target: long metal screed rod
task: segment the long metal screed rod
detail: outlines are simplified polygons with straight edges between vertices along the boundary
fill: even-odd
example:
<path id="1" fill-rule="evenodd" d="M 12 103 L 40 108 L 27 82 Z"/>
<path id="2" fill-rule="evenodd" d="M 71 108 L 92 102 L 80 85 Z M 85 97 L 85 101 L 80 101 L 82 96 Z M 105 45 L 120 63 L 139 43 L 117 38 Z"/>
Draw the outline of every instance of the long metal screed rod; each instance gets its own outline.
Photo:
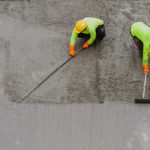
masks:
<path id="1" fill-rule="evenodd" d="M 65 61 L 58 67 L 43 79 L 36 85 L 30 90 L 26 93 L 18 100 L 17 101 L 19 104 L 21 102 L 26 98 L 34 91 L 39 87 L 49 78 L 53 75 L 66 64 L 72 59 L 75 58 L 70 56 L 66 61 Z M 76 53 L 76 55 L 81 51 L 82 47 L 80 48 L 79 49 Z"/>
<path id="2" fill-rule="evenodd" d="M 144 84 L 143 89 L 143 100 L 145 98 L 145 94 L 146 84 L 147 78 L 147 74 L 145 74 Z"/>
<path id="3" fill-rule="evenodd" d="M 145 99 L 146 87 L 147 78 L 148 74 L 145 74 L 145 76 L 143 88 L 143 93 L 142 98 L 137 98 L 135 99 L 135 103 L 140 104 L 148 104 L 149 103 L 150 105 L 150 99 Z"/>

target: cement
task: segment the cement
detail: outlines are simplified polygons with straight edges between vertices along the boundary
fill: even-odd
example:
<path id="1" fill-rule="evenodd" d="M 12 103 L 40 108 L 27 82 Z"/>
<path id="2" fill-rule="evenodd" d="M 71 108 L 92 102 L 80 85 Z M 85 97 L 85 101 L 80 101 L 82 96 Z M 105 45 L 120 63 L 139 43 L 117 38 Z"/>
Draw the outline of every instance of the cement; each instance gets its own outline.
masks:
<path id="1" fill-rule="evenodd" d="M 138 105 L 120 102 L 120 103 L 115 102 L 113 103 L 107 102 L 102 105 L 94 104 L 85 104 L 81 105 L 75 104 L 67 105 L 46 105 L 36 104 L 32 105 L 26 104 L 20 104 L 18 105 L 14 103 L 13 105 L 0 104 L 0 121 L 1 119 L 0 128 L 0 149 L 3 150 L 50 150 L 67 150 L 69 149 L 74 150 L 78 149 L 79 150 L 117 150 L 150 150 L 150 132 L 149 134 L 150 126 L 150 112 L 149 105 Z"/>
<path id="2" fill-rule="evenodd" d="M 129 29 L 132 23 L 136 21 L 143 21 L 150 26 L 150 0 L 99 0 L 73 0 L 8 0 L 1 0 L 0 3 L 0 121 L 0 150 L 77 150 L 149 150 L 150 148 L 150 116 L 150 112 L 149 105 L 138 105 L 134 104 L 134 97 L 141 97 L 143 81 L 144 78 L 139 53 L 132 40 L 129 33 Z M 87 16 L 99 17 L 105 21 L 106 31 L 106 37 L 102 42 L 87 49 L 82 51 L 79 55 L 64 67 L 20 104 L 16 103 L 18 99 L 69 57 L 69 41 L 73 27 L 76 21 Z M 147 92 L 147 97 L 150 97 L 149 89 L 150 85 L 148 79 Z M 82 46 L 83 41 L 78 40 L 77 49 Z M 101 97 L 105 104 L 98 104 Z"/>
<path id="3" fill-rule="evenodd" d="M 133 102 L 135 97 L 141 97 L 143 81 L 143 73 L 138 51 L 135 46 L 129 33 L 129 29 L 132 23 L 136 21 L 143 21 L 149 25 L 150 1 L 126 1 L 107 1 L 103 0 L 99 1 L 81 0 L 74 1 L 68 0 L 64 1 L 42 0 L 33 0 L 31 1 L 0 1 L 0 60 L 1 76 L 0 80 L 1 84 L 0 89 L 0 95 L 3 100 L 12 101 L 14 102 L 23 95 L 64 61 L 68 58 L 69 46 L 69 42 L 74 24 L 77 20 L 87 16 L 102 18 L 105 22 L 106 30 L 106 37 L 101 43 L 96 46 L 92 46 L 88 49 L 81 52 L 81 54 L 74 59 L 53 77 L 46 82 L 29 97 L 23 102 L 38 103 L 87 103 L 100 102 L 100 95 L 104 101 L 124 101 Z M 82 46 L 82 42 L 78 42 L 78 47 Z M 148 92 L 146 96 L 150 96 Z"/>

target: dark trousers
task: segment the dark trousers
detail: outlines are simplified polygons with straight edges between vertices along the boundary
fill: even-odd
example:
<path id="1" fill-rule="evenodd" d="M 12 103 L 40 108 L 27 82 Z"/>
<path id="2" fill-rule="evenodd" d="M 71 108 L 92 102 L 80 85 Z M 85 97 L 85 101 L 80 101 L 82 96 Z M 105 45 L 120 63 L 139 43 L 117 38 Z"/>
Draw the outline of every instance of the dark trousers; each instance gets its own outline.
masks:
<path id="1" fill-rule="evenodd" d="M 136 37 L 137 36 L 132 36 L 131 32 L 131 28 L 130 30 L 130 33 L 133 38 L 134 43 L 135 43 L 139 50 L 141 56 L 143 56 L 143 42 Z"/>
<path id="2" fill-rule="evenodd" d="M 143 54 L 143 42 L 137 38 L 138 37 L 133 36 L 134 43 L 135 43 L 139 50 L 141 57 Z"/>
<path id="3" fill-rule="evenodd" d="M 96 39 L 98 40 L 102 40 L 105 36 L 105 29 L 104 25 L 101 25 L 97 27 L 96 32 Z M 79 33 L 78 36 L 79 38 L 83 38 L 88 39 L 90 38 L 90 34 Z"/>

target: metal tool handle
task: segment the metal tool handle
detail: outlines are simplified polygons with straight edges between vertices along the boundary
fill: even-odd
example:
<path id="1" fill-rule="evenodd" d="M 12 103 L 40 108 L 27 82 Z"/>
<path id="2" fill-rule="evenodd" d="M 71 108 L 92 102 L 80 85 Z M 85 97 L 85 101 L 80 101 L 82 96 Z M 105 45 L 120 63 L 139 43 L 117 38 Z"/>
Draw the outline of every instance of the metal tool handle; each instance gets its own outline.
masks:
<path id="1" fill-rule="evenodd" d="M 27 97 L 34 91 L 39 87 L 49 78 L 53 75 L 66 64 L 73 58 L 75 57 L 71 57 L 71 56 L 59 66 L 53 71 L 49 74 L 43 79 L 32 88 L 19 99 L 17 101 L 19 104 L 21 102 Z M 79 53 L 82 49 L 82 47 L 80 47 L 76 53 L 76 55 L 79 54 Z"/>
<path id="2" fill-rule="evenodd" d="M 145 98 L 145 94 L 146 84 L 147 78 L 147 74 L 146 72 L 145 76 L 143 89 L 143 100 Z"/>

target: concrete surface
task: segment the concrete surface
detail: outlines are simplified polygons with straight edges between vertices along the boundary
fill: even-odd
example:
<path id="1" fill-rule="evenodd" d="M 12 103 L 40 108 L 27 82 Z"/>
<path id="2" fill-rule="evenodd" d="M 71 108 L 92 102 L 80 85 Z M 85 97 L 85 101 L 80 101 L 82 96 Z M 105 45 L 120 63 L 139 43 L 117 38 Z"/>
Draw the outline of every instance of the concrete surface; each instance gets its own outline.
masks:
<path id="1" fill-rule="evenodd" d="M 33 93 L 23 102 L 34 103 L 88 103 L 99 102 L 99 92 L 104 101 L 127 101 L 132 103 L 135 97 L 141 96 L 141 88 L 143 84 L 143 74 L 138 51 L 134 45 L 129 33 L 129 28 L 134 21 L 143 21 L 149 25 L 149 20 L 150 4 L 149 0 L 139 1 L 109 1 L 101 0 L 101 2 L 94 0 L 95 1 L 86 0 L 88 1 L 80 0 L 74 1 L 68 0 L 64 1 L 42 0 L 33 0 L 31 1 L 0 1 L 0 60 L 1 76 L 0 80 L 1 84 L 0 89 L 0 95 L 4 100 L 15 101 L 23 95 L 48 74 L 68 58 L 68 47 L 71 34 L 74 25 L 77 20 L 87 16 L 97 17 L 102 18 L 105 22 L 107 36 L 101 43 L 96 46 L 92 46 L 88 49 L 83 51 L 79 55 Z M 83 44 L 79 41 L 78 46 L 79 47 Z M 148 92 L 146 96 L 150 96 Z"/>
<path id="2" fill-rule="evenodd" d="M 74 149 L 91 150 L 149 150 L 150 148 L 150 124 L 149 115 L 150 117 L 149 105 L 134 105 L 134 97 L 141 97 L 142 92 L 143 78 L 144 78 L 139 53 L 132 40 L 129 33 L 129 29 L 132 23 L 136 21 L 143 21 L 150 26 L 150 0 L 111 0 L 103 0 L 99 1 L 95 0 L 60 0 L 56 1 L 52 0 L 1 0 L 0 3 L 0 98 L 0 150 L 60 150 Z M 106 31 L 106 37 L 102 42 L 83 51 L 69 63 L 47 81 L 20 104 L 16 103 L 18 99 L 69 57 L 68 54 L 69 50 L 68 47 L 71 34 L 74 24 L 77 20 L 87 16 L 100 17 L 105 21 Z M 147 90 L 147 97 L 150 97 L 149 87 L 150 87 L 148 79 Z M 98 104 L 101 96 L 105 104 Z M 83 41 L 79 41 L 76 50 L 82 45 Z"/>
<path id="3" fill-rule="evenodd" d="M 149 105 L 138 105 L 126 103 L 116 103 L 118 102 L 110 103 L 106 103 L 104 104 L 86 104 L 80 105 L 76 104 L 68 105 L 43 105 L 39 104 L 33 105 L 26 104 L 1 105 L 0 110 L 0 149 L 5 150 L 61 150 L 104 150 L 150 150 L 150 131 L 149 133 L 150 125 L 150 112 Z"/>

